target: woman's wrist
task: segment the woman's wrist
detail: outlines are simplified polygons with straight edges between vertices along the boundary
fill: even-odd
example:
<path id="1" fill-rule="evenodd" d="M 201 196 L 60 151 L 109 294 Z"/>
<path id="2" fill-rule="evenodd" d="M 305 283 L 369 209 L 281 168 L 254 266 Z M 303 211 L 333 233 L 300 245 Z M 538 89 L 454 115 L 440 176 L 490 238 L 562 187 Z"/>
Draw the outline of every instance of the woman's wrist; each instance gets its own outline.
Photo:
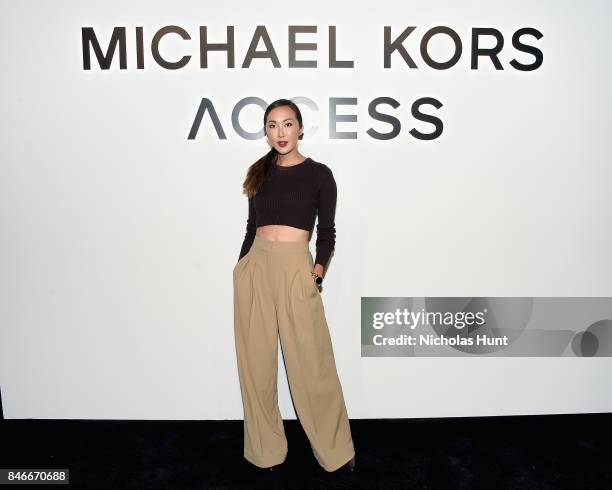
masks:
<path id="1" fill-rule="evenodd" d="M 322 277 L 323 277 L 324 270 L 324 266 L 320 264 L 315 264 L 313 271 L 314 272 L 318 275 Z"/>

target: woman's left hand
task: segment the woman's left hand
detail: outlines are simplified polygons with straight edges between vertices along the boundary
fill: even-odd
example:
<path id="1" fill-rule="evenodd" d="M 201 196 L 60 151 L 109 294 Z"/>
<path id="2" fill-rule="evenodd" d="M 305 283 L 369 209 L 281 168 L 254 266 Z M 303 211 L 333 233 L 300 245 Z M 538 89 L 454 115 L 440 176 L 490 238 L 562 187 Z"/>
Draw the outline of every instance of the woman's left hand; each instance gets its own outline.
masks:
<path id="1" fill-rule="evenodd" d="M 320 264 L 315 264 L 313 271 L 314 272 L 318 275 L 322 277 L 323 277 L 324 267 Z"/>

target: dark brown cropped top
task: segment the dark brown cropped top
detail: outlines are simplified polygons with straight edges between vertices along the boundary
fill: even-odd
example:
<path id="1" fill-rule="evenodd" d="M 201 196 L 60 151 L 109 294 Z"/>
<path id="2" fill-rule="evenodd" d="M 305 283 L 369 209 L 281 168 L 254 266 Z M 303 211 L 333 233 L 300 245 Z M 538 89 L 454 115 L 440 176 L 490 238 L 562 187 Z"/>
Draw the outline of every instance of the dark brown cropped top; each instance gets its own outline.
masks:
<path id="1" fill-rule="evenodd" d="M 245 236 L 241 249 L 239 259 L 248 253 L 254 239 L 257 227 L 271 224 L 287 225 L 312 232 L 316 215 L 318 215 L 315 264 L 322 264 L 325 268 L 335 246 L 336 231 L 335 226 L 335 214 L 337 195 L 337 188 L 331 168 L 322 163 L 307 158 L 302 162 L 295 165 L 284 167 L 275 163 L 270 167 L 266 178 L 254 197 L 248 199 L 248 216 Z"/>

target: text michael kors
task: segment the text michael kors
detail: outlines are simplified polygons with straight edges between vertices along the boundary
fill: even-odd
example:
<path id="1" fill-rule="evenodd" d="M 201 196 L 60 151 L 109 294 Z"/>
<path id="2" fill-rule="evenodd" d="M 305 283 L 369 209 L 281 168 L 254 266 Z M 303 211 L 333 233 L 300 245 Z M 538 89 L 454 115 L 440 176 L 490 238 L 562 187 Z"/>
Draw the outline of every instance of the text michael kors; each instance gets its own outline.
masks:
<path id="1" fill-rule="evenodd" d="M 383 67 L 391 68 L 392 54 L 398 54 L 392 59 L 401 60 L 411 69 L 419 68 L 403 43 L 417 45 L 421 59 L 426 65 L 435 70 L 446 70 L 456 65 L 462 57 L 464 41 L 455 29 L 445 26 L 436 26 L 425 31 L 416 43 L 407 38 L 418 28 L 414 26 L 406 27 L 401 33 L 392 38 L 392 26 L 384 26 L 381 46 Z M 135 48 L 135 69 L 145 69 L 145 46 L 150 46 L 150 53 L 155 63 L 164 69 L 175 70 L 187 67 L 193 56 L 186 54 L 175 60 L 168 60 L 161 56 L 159 48 L 162 39 L 168 35 L 178 35 L 183 41 L 192 41 L 192 36 L 187 29 L 176 25 L 168 25 L 157 30 L 146 45 L 143 26 L 136 26 L 130 40 Z M 110 39 L 104 52 L 93 27 L 81 27 L 83 70 L 91 70 L 91 48 L 101 70 L 108 70 L 119 46 L 119 68 L 125 71 L 128 67 L 127 49 L 128 41 L 126 27 L 114 27 Z M 471 70 L 477 70 L 480 58 L 488 58 L 497 71 L 504 69 L 498 56 L 506 44 L 503 33 L 494 27 L 472 27 L 469 33 L 469 60 Z M 199 68 L 208 68 L 208 54 L 212 51 L 224 51 L 228 68 L 235 68 L 236 46 L 234 35 L 234 26 L 226 26 L 226 35 L 223 42 L 209 43 L 207 26 L 199 26 L 199 38 L 195 47 L 185 42 L 185 51 L 199 51 Z M 318 61 L 296 59 L 299 51 L 318 51 L 318 42 L 297 42 L 296 34 L 317 34 L 317 25 L 288 25 L 287 38 L 281 42 L 288 43 L 286 68 L 319 68 Z M 241 68 L 249 68 L 254 58 L 266 59 L 276 68 L 282 68 L 275 46 L 265 25 L 258 25 L 254 31 L 242 61 Z M 531 36 L 538 40 L 544 36 L 539 30 L 531 27 L 522 27 L 511 34 L 511 45 L 514 50 L 532 55 L 533 59 L 528 63 L 521 63 L 515 58 L 507 62 L 513 69 L 521 71 L 534 71 L 542 65 L 544 55 L 540 49 L 521 40 L 525 36 Z M 332 68 L 355 68 L 355 60 L 337 60 L 337 37 L 336 26 L 327 26 L 327 67 Z M 429 43 L 436 36 L 449 39 L 453 46 L 451 58 L 444 61 L 433 60 L 429 54 Z M 480 46 L 483 37 L 487 45 L 494 45 L 485 48 Z M 265 47 L 261 50 L 257 49 L 261 42 Z"/>

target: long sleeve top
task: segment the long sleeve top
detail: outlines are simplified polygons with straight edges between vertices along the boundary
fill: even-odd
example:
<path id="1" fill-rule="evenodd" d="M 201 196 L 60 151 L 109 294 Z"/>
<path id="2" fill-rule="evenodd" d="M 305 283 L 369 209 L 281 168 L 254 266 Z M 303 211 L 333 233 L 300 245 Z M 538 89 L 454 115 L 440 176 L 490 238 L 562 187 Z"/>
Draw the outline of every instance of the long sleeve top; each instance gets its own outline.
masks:
<path id="1" fill-rule="evenodd" d="M 335 246 L 336 235 L 335 222 L 335 215 L 337 196 L 337 187 L 331 169 L 322 163 L 307 158 L 300 164 L 284 167 L 274 163 L 270 168 L 265 180 L 255 195 L 248 199 L 248 216 L 245 235 L 241 249 L 239 259 L 248 252 L 254 240 L 257 227 L 271 224 L 287 225 L 312 232 L 315 220 L 318 214 L 315 264 L 322 264 L 325 268 Z"/>

